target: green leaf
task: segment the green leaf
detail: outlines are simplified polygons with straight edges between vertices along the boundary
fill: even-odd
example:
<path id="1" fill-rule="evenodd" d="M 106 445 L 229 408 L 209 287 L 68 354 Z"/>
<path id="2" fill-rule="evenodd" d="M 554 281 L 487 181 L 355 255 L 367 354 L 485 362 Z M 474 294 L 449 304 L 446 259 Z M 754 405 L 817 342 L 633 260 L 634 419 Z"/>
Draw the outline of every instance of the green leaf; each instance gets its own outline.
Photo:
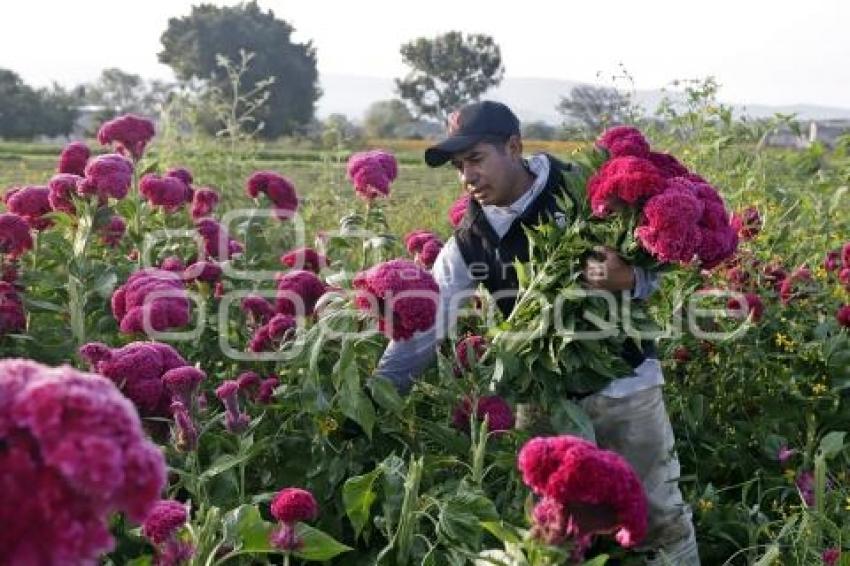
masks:
<path id="1" fill-rule="evenodd" d="M 237 456 L 228 454 L 223 455 L 216 459 L 215 463 L 200 474 L 199 479 L 200 481 L 204 481 L 216 476 L 232 468 L 252 457 L 250 453 L 245 453 Z"/>
<path id="2" fill-rule="evenodd" d="M 602 554 L 582 563 L 582 566 L 602 566 L 607 564 L 609 556 L 605 554 Z"/>
<path id="3" fill-rule="evenodd" d="M 374 489 L 374 484 L 381 472 L 381 468 L 379 467 L 367 474 L 349 478 L 343 486 L 343 501 L 346 513 L 355 529 L 355 538 L 359 537 L 369 518 L 371 507 L 377 495 Z"/>
<path id="4" fill-rule="evenodd" d="M 273 550 L 269 541 L 269 535 L 272 528 L 271 524 L 264 521 L 261 516 L 257 506 L 245 504 L 228 512 L 222 520 L 225 540 L 235 545 L 239 545 L 240 550 L 266 552 Z"/>
<path id="5" fill-rule="evenodd" d="M 371 401 L 359 386 L 349 386 L 342 389 L 339 398 L 340 408 L 345 416 L 351 419 L 361 426 L 371 440 L 373 429 L 376 419 L 375 409 Z"/>
<path id="6" fill-rule="evenodd" d="M 392 382 L 385 378 L 380 376 L 374 376 L 367 381 L 367 385 L 375 402 L 385 409 L 395 414 L 401 414 L 404 408 L 405 403 Z"/>
<path id="7" fill-rule="evenodd" d="M 834 431 L 825 435 L 821 440 L 819 447 L 819 451 L 827 460 L 839 454 L 844 448 L 844 439 L 847 433 L 843 431 Z"/>
<path id="8" fill-rule="evenodd" d="M 521 538 L 514 528 L 507 525 L 502 521 L 482 521 L 481 526 L 502 542 L 507 542 L 517 544 L 521 542 Z"/>
<path id="9" fill-rule="evenodd" d="M 469 491 L 459 493 L 450 498 L 441 508 L 439 519 L 440 529 L 448 538 L 462 543 L 471 544 L 481 536 L 481 521 L 494 522 L 500 519 L 494 503 L 485 496 L 474 492 Z"/>
<path id="10" fill-rule="evenodd" d="M 321 561 L 329 560 L 343 553 L 353 549 L 337 541 L 334 538 L 320 530 L 309 526 L 303 523 L 297 523 L 296 528 L 297 535 L 303 542 L 303 546 L 292 554 L 304 560 Z"/>
<path id="11" fill-rule="evenodd" d="M 587 440 L 596 443 L 595 434 L 592 422 L 586 412 L 577 404 L 567 399 L 560 399 L 554 407 L 551 418 L 552 424 L 556 432 L 560 434 L 575 434 Z"/>

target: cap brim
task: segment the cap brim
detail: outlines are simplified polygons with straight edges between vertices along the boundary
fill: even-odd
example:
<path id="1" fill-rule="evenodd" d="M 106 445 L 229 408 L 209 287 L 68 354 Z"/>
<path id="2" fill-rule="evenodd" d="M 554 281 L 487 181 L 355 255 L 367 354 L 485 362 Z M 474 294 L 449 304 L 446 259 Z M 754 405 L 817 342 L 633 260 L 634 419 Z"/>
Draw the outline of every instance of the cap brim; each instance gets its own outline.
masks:
<path id="1" fill-rule="evenodd" d="M 436 167 L 444 164 L 451 159 L 453 154 L 468 149 L 477 143 L 482 139 L 482 135 L 461 135 L 450 137 L 436 145 L 426 149 L 424 157 L 427 165 L 431 167 Z"/>

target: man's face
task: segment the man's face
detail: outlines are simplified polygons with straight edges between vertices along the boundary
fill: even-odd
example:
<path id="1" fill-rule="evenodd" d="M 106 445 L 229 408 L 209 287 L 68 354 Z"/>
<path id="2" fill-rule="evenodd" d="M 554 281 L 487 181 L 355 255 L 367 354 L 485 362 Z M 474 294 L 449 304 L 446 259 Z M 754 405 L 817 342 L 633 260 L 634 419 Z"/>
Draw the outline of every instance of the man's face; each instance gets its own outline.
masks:
<path id="1" fill-rule="evenodd" d="M 515 158 L 510 144 L 495 144 L 487 142 L 480 142 L 467 150 L 454 154 L 451 161 L 452 165 L 458 170 L 464 189 L 477 201 L 482 205 L 491 205 L 506 206 L 515 200 L 514 190 L 515 178 Z"/>

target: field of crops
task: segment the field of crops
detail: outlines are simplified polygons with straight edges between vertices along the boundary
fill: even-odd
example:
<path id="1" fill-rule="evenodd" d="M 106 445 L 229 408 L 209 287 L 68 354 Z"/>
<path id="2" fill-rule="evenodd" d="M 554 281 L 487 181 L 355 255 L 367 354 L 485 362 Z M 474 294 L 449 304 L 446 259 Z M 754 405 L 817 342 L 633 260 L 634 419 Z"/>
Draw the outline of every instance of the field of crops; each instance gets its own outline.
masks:
<path id="1" fill-rule="evenodd" d="M 451 168 L 429 169 L 420 161 L 423 142 L 370 142 L 393 153 L 399 168 L 385 198 L 360 199 L 345 168 L 353 149 L 326 151 L 183 136 L 159 135 L 132 157 L 130 170 L 98 174 L 90 160 L 75 189 L 64 193 L 55 177 L 64 146 L 0 143 L 0 188 L 51 186 L 49 209 L 8 195 L 0 224 L 0 356 L 35 361 L 0 361 L 0 448 L 0 554 L 18 564 L 257 564 L 561 564 L 580 557 L 588 564 L 642 564 L 645 556 L 602 533 L 577 555 L 571 538 L 547 545 L 530 514 L 536 498 L 517 467 L 517 455 L 533 433 L 517 428 L 491 432 L 468 403 L 489 397 L 492 372 L 507 367 L 485 357 L 481 365 L 455 358 L 456 340 L 442 343 L 439 358 L 405 397 L 374 373 L 387 340 L 352 294 L 354 274 L 394 258 L 410 258 L 403 237 L 415 229 L 431 230 L 444 241 L 453 233 L 447 212 L 461 191 Z M 700 273 L 673 271 L 650 300 L 648 312 L 667 332 L 658 341 L 682 473 L 680 484 L 693 513 L 703 564 L 850 564 L 850 456 L 845 439 L 850 423 L 850 223 L 850 158 L 843 147 L 779 150 L 763 147 L 759 132 L 743 131 L 705 115 L 691 114 L 664 132 L 647 131 L 655 147 L 671 152 L 719 190 L 730 210 L 756 209 L 757 221 L 742 236 L 735 259 Z M 761 308 L 744 321 L 727 315 L 725 297 L 697 317 L 703 333 L 672 328 L 696 289 L 734 290 L 757 295 Z M 314 275 L 296 275 L 282 256 L 299 247 L 314 247 L 327 258 Z M 593 437 L 578 406 L 565 401 L 557 433 Z M 297 216 L 288 213 L 274 176 L 256 177 L 257 170 L 286 176 L 298 194 Z M 465 334 L 494 338 L 494 329 L 473 314 L 463 321 Z M 583 144 L 528 144 L 570 160 Z M 284 309 L 287 293 L 313 296 L 306 313 Z M 194 199 L 203 187 L 215 189 L 217 203 L 198 213 Z M 63 363 L 110 378 L 94 381 L 71 370 L 49 370 Z M 178 185 L 194 189 L 176 202 L 165 192 Z M 112 147 L 88 140 L 94 154 L 110 155 Z M 115 194 L 120 173 L 130 186 L 126 196 Z M 24 235 L 10 213 L 27 221 Z"/>

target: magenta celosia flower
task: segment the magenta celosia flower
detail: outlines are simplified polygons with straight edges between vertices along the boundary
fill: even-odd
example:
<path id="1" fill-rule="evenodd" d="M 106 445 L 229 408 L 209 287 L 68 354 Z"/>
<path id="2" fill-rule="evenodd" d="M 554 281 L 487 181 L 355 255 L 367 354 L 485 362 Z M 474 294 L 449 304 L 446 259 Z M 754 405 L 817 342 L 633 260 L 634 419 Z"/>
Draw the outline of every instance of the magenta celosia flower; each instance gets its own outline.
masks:
<path id="1" fill-rule="evenodd" d="M 253 198 L 257 198 L 260 193 L 265 193 L 272 202 L 274 206 L 275 215 L 281 220 L 291 219 L 298 207 L 299 201 L 294 186 L 290 180 L 272 171 L 258 171 L 251 175 L 246 186 L 246 193 Z"/>
<path id="2" fill-rule="evenodd" d="M 471 335 L 458 342 L 456 346 L 455 351 L 457 361 L 461 367 L 468 370 L 473 365 L 483 356 L 487 349 L 487 342 L 483 337 L 476 335 Z"/>
<path id="3" fill-rule="evenodd" d="M 838 309 L 836 313 L 836 319 L 840 325 L 846 328 L 850 328 L 850 305 L 846 304 Z"/>
<path id="4" fill-rule="evenodd" d="M 648 508 L 642 484 L 636 473 L 622 457 L 613 452 L 599 449 L 586 441 L 573 437 L 534 438 L 521 449 L 518 461 L 525 483 L 538 493 L 556 501 L 563 507 L 566 517 L 568 535 L 582 541 L 595 534 L 614 532 L 618 543 L 626 547 L 634 546 L 641 542 L 647 531 Z"/>
<path id="5" fill-rule="evenodd" d="M 261 382 L 256 401 L 262 404 L 269 404 L 272 400 L 275 390 L 279 384 L 279 380 L 275 377 L 268 377 Z"/>
<path id="6" fill-rule="evenodd" d="M 267 323 L 257 328 L 249 343 L 249 351 L 254 352 L 260 352 L 274 350 L 284 341 L 288 340 L 292 335 L 292 331 L 297 327 L 295 318 L 287 314 L 274 314 Z"/>
<path id="7" fill-rule="evenodd" d="M 609 160 L 588 180 L 587 189 L 593 214 L 599 217 L 603 217 L 625 206 L 639 206 L 648 199 L 663 192 L 665 188 L 665 179 L 654 165 L 647 160 L 632 156 L 623 156 Z"/>
<path id="8" fill-rule="evenodd" d="M 824 269 L 829 272 L 832 272 L 838 269 L 841 265 L 841 261 L 840 252 L 836 250 L 833 250 L 828 252 L 824 260 L 823 265 Z"/>
<path id="9" fill-rule="evenodd" d="M 168 271 L 151 268 L 138 271 L 130 276 L 125 284 L 121 286 L 113 293 L 111 303 L 112 311 L 122 333 L 145 332 L 146 323 L 151 330 L 160 331 L 184 326 L 190 322 L 190 303 L 184 283 L 179 275 Z"/>
<path id="10" fill-rule="evenodd" d="M 180 529 L 184 526 L 188 519 L 188 512 L 184 503 L 173 500 L 159 500 L 153 507 L 145 519 L 142 526 L 142 531 L 143 535 L 156 545 L 162 544 L 175 536 Z"/>
<path id="11" fill-rule="evenodd" d="M 44 230 L 53 224 L 52 220 L 42 217 L 52 211 L 49 198 L 50 190 L 45 186 L 27 186 L 25 187 L 11 189 L 4 194 L 4 201 L 8 211 L 18 215 L 26 221 L 33 230 Z"/>
<path id="12" fill-rule="evenodd" d="M 288 252 L 280 257 L 280 262 L 285 266 L 298 270 L 308 270 L 318 274 L 324 268 L 328 266 L 327 258 L 312 248 L 306 247 L 301 247 Z"/>
<path id="13" fill-rule="evenodd" d="M 750 281 L 750 274 L 741 267 L 732 267 L 726 273 L 726 277 L 731 289 L 736 290 L 741 290 L 745 289 Z"/>
<path id="14" fill-rule="evenodd" d="M 759 322 L 763 316 L 764 308 L 763 303 L 758 295 L 754 293 L 745 293 L 743 301 L 736 297 L 730 298 L 727 302 L 727 308 L 734 316 L 738 316 L 742 318 L 749 316 L 753 322 Z"/>
<path id="15" fill-rule="evenodd" d="M 22 332 L 26 327 L 26 315 L 22 301 L 15 286 L 11 283 L 7 281 L 0 281 L 0 336 L 10 333 Z"/>
<path id="16" fill-rule="evenodd" d="M 780 447 L 777 453 L 777 459 L 779 463 L 784 465 L 793 455 L 797 453 L 797 450 L 793 449 L 789 449 L 786 445 Z"/>
<path id="17" fill-rule="evenodd" d="M 825 566 L 838 566 L 841 555 L 841 550 L 836 547 L 831 547 L 826 549 L 822 553 L 821 558 Z"/>
<path id="18" fill-rule="evenodd" d="M 133 171 L 133 164 L 129 159 L 117 154 L 107 154 L 98 156 L 90 160 L 86 166 L 84 173 L 84 179 L 78 183 L 77 190 L 80 195 L 84 196 L 95 195 L 104 203 L 109 196 L 120 200 L 126 196 L 132 183 Z"/>
<path id="19" fill-rule="evenodd" d="M 9 258 L 14 260 L 33 247 L 33 242 L 29 226 L 24 219 L 16 214 L 7 212 L 0 214 L 0 253 L 6 254 Z"/>
<path id="20" fill-rule="evenodd" d="M 405 235 L 404 239 L 405 247 L 410 254 L 412 255 L 420 251 L 424 245 L 424 244 L 433 239 L 438 239 L 437 235 L 430 231 L 421 229 L 417 229 Z"/>
<path id="21" fill-rule="evenodd" d="M 72 199 L 77 193 L 77 187 L 83 178 L 75 174 L 62 173 L 53 176 L 48 183 L 48 201 L 51 208 L 55 211 L 61 211 L 72 215 L 76 215 L 76 209 Z"/>
<path id="22" fill-rule="evenodd" d="M 689 349 L 685 346 L 679 346 L 674 350 L 673 355 L 674 359 L 679 363 L 685 363 L 691 360 L 691 355 Z"/>
<path id="23" fill-rule="evenodd" d="M 185 269 L 185 265 L 182 259 L 176 256 L 168 256 L 161 262 L 160 267 L 161 270 L 173 272 L 177 273 L 181 273 Z"/>
<path id="24" fill-rule="evenodd" d="M 442 241 L 432 232 L 425 230 L 416 230 L 405 235 L 405 246 L 408 252 L 414 256 L 414 261 L 418 264 L 426 268 L 432 267 L 442 248 Z"/>
<path id="25" fill-rule="evenodd" d="M 69 174 L 77 176 L 83 176 L 86 164 L 91 154 L 90 150 L 86 144 L 80 141 L 76 141 L 70 143 L 64 147 L 60 155 L 57 172 L 61 174 Z"/>
<path id="26" fill-rule="evenodd" d="M 842 264 L 844 268 L 850 268 L 850 242 L 843 244 L 841 251 Z"/>
<path id="27" fill-rule="evenodd" d="M 274 307 L 269 301 L 262 297 L 255 295 L 246 295 L 241 302 L 241 308 L 244 313 L 251 318 L 254 324 L 264 324 L 275 314 Z"/>
<path id="28" fill-rule="evenodd" d="M 839 271 L 838 280 L 846 289 L 850 291 L 850 267 L 844 267 Z"/>
<path id="29" fill-rule="evenodd" d="M 10 564 L 95 564 L 100 556 L 115 546 L 109 529 L 113 513 L 125 512 L 131 521 L 142 521 L 157 500 L 166 482 L 165 461 L 159 449 L 145 438 L 138 416 L 132 405 L 108 380 L 96 375 L 80 372 L 68 366 L 51 368 L 29 360 L 6 359 L 0 362 L 0 467 L 0 488 L 4 494 L 0 507 L 0 546 L 3 550 L 3 560 Z"/>
<path id="30" fill-rule="evenodd" d="M 119 244 L 126 230 L 126 223 L 120 215 L 113 215 L 105 225 L 100 228 L 100 233 L 101 239 L 105 245 L 115 247 Z"/>
<path id="31" fill-rule="evenodd" d="M 127 114 L 104 123 L 100 128 L 97 134 L 98 142 L 104 145 L 115 143 L 118 151 L 125 155 L 130 155 L 135 161 L 141 158 L 147 144 L 155 135 L 154 125 L 152 121 L 132 114 Z"/>
<path id="32" fill-rule="evenodd" d="M 658 169 L 665 178 L 682 177 L 689 175 L 688 169 L 683 165 L 673 156 L 669 154 L 657 152 L 650 152 L 646 158 L 649 161 Z"/>
<path id="33" fill-rule="evenodd" d="M 191 208 L 191 217 L 195 220 L 208 216 L 212 213 L 219 202 L 219 194 L 214 190 L 210 188 L 201 188 L 194 191 Z"/>
<path id="34" fill-rule="evenodd" d="M 448 213 L 449 222 L 453 228 L 458 228 L 460 225 L 465 215 L 469 205 L 469 198 L 466 194 L 454 201 L 449 210 Z"/>
<path id="35" fill-rule="evenodd" d="M 568 534 L 568 527 L 564 507 L 557 501 L 551 498 L 543 497 L 535 506 L 532 512 L 532 518 L 534 525 L 532 531 L 532 535 L 535 539 L 540 540 L 549 545 L 558 546 L 562 544 L 566 541 Z"/>
<path id="36" fill-rule="evenodd" d="M 186 186 L 191 188 L 194 179 L 192 174 L 187 168 L 183 167 L 178 167 L 167 170 L 164 176 L 176 178 L 182 181 Z"/>
<path id="37" fill-rule="evenodd" d="M 184 366 L 171 369 L 162 374 L 162 381 L 173 399 L 182 402 L 187 408 L 192 406 L 192 401 L 200 384 L 206 377 L 205 372 L 193 366 Z"/>
<path id="38" fill-rule="evenodd" d="M 769 263 L 762 268 L 762 272 L 765 282 L 769 284 L 775 291 L 779 292 L 782 283 L 787 277 L 787 272 L 782 266 L 774 263 Z"/>
<path id="39" fill-rule="evenodd" d="M 380 150 L 373 150 L 353 154 L 349 159 L 347 165 L 347 175 L 354 185 L 356 193 L 363 198 L 371 200 L 377 197 L 384 197 L 388 196 L 391 184 L 397 176 L 398 168 L 395 157 L 390 153 Z"/>
<path id="40" fill-rule="evenodd" d="M 690 187 L 671 180 L 664 192 L 650 199 L 644 207 L 642 224 L 636 229 L 636 235 L 643 247 L 659 260 L 666 262 L 688 263 L 694 258 L 701 242 L 702 235 L 698 223 L 704 211 L 704 205 L 694 194 Z"/>
<path id="41" fill-rule="evenodd" d="M 607 150 L 612 158 L 624 156 L 647 157 L 650 150 L 649 144 L 641 132 L 636 128 L 628 126 L 617 126 L 608 129 L 602 133 L 596 141 L 597 146 Z"/>
<path id="42" fill-rule="evenodd" d="M 744 240 L 751 240 L 761 231 L 762 225 L 762 220 L 757 207 L 751 206 L 745 209 L 739 214 L 733 214 L 731 220 L 731 225 L 736 231 L 739 237 Z"/>
<path id="43" fill-rule="evenodd" d="M 225 426 L 230 433 L 238 434 L 244 431 L 250 423 L 250 416 L 241 412 L 238 401 L 238 383 L 233 380 L 227 380 L 220 385 L 216 390 L 216 395 L 222 402 L 225 407 Z"/>
<path id="44" fill-rule="evenodd" d="M 271 506 L 271 513 L 274 518 L 283 523 L 293 523 L 313 520 L 317 518 L 319 510 L 317 502 L 311 492 L 303 489 L 290 487 L 280 490 L 272 501 Z"/>
<path id="45" fill-rule="evenodd" d="M 255 398 L 261 385 L 262 379 L 256 372 L 250 371 L 240 373 L 236 380 L 239 390 L 239 392 L 249 398 Z"/>
<path id="46" fill-rule="evenodd" d="M 198 437 L 197 428 L 187 407 L 182 401 L 172 401 L 170 408 L 174 425 L 172 429 L 172 442 L 175 448 L 181 452 L 190 452 L 197 449 Z"/>
<path id="47" fill-rule="evenodd" d="M 243 251 L 242 245 L 238 242 L 230 237 L 226 229 L 220 224 L 212 218 L 203 218 L 195 222 L 196 229 L 203 240 L 203 251 L 206 256 L 221 261 L 229 259 L 233 256 Z"/>
<path id="48" fill-rule="evenodd" d="M 496 395 L 479 397 L 475 411 L 475 420 L 480 422 L 488 418 L 488 431 L 496 434 L 513 429 L 515 420 L 511 406 L 502 398 Z M 452 420 L 453 426 L 460 430 L 468 432 L 470 425 L 470 418 L 473 408 L 473 401 L 469 398 L 465 398 L 453 411 Z"/>
<path id="49" fill-rule="evenodd" d="M 276 528 L 272 530 L 269 536 L 269 540 L 272 546 L 282 551 L 287 552 L 297 551 L 303 546 L 304 542 L 298 535 L 293 524 L 289 523 L 283 523 Z"/>
<path id="50" fill-rule="evenodd" d="M 142 196 L 154 206 L 161 206 L 166 212 L 173 212 L 177 210 L 185 203 L 191 201 L 192 198 L 189 186 L 177 177 L 160 176 L 150 173 L 143 176 L 139 185 L 139 190 Z"/>
<path id="51" fill-rule="evenodd" d="M 813 506 L 815 502 L 815 487 L 814 474 L 810 471 L 803 471 L 798 474 L 795 480 L 795 484 L 804 502 L 807 506 Z"/>
<path id="52" fill-rule="evenodd" d="M 372 312 L 378 319 L 379 330 L 393 340 L 409 340 L 415 332 L 429 330 L 435 324 L 439 288 L 431 274 L 414 263 L 407 260 L 399 259 L 382 263 L 356 275 L 352 283 L 357 292 L 356 304 L 360 309 Z"/>
<path id="53" fill-rule="evenodd" d="M 187 266 L 183 273 L 183 279 L 187 281 L 200 281 L 208 283 L 213 283 L 221 279 L 223 271 L 221 267 L 216 263 L 211 261 L 205 261 L 201 260 Z"/>
<path id="54" fill-rule="evenodd" d="M 317 302 L 327 289 L 327 285 L 311 271 L 301 270 L 294 270 L 277 276 L 276 312 L 283 314 L 302 316 L 308 316 L 313 313 Z"/>

